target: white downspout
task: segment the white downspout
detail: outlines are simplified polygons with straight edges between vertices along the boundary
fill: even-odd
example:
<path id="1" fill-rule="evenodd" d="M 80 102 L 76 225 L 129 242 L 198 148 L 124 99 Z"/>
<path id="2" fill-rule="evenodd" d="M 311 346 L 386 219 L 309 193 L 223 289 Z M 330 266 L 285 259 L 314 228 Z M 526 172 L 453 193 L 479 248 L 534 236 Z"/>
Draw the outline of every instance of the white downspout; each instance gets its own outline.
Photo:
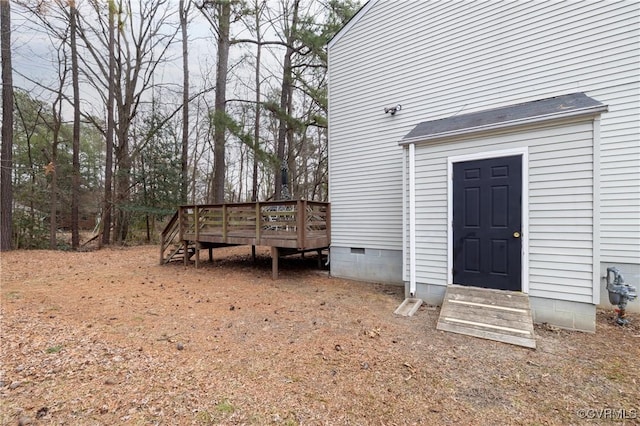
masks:
<path id="1" fill-rule="evenodd" d="M 414 297 L 416 292 L 416 211 L 415 188 L 415 144 L 411 143 L 409 146 L 409 242 L 410 290 L 410 297 Z"/>

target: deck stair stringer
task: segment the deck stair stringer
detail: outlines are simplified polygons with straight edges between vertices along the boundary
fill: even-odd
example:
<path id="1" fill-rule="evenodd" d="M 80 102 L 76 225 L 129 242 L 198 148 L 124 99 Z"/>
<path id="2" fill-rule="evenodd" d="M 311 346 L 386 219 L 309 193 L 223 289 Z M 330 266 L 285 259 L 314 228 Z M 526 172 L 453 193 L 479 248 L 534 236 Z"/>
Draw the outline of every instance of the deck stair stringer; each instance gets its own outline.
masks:
<path id="1" fill-rule="evenodd" d="M 166 264 L 173 261 L 184 261 L 185 254 L 184 249 L 184 244 L 174 244 L 172 249 L 166 257 L 162 259 L 162 263 Z M 194 256 L 196 249 L 195 244 L 189 244 L 187 248 L 187 260 Z"/>
<path id="2" fill-rule="evenodd" d="M 523 293 L 457 285 L 448 285 L 446 291 L 438 322 L 437 329 L 536 349 L 536 345 L 532 317 L 528 295 Z"/>

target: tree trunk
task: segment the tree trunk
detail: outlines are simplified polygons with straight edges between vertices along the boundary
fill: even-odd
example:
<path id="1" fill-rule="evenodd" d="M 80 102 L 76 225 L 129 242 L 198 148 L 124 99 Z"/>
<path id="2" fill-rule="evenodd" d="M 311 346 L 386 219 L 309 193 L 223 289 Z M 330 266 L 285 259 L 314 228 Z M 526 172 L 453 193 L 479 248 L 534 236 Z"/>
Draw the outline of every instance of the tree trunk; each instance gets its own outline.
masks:
<path id="1" fill-rule="evenodd" d="M 62 102 L 63 90 L 66 78 L 66 70 L 60 77 L 60 84 L 57 95 L 52 108 L 52 126 L 50 126 L 52 133 L 52 148 L 50 162 L 53 167 L 51 167 L 52 173 L 50 205 L 50 249 L 57 249 L 57 242 L 58 186 L 58 149 L 60 141 L 60 132 L 62 124 Z"/>
<path id="2" fill-rule="evenodd" d="M 58 190 L 57 185 L 58 177 L 56 167 L 57 167 L 58 147 L 58 132 L 54 131 L 52 147 L 51 163 L 53 164 L 51 182 L 51 195 L 50 200 L 51 204 L 50 209 L 50 247 L 52 250 L 57 248 L 57 222 Z"/>
<path id="3" fill-rule="evenodd" d="M 115 181 L 116 191 L 116 201 L 117 207 L 114 238 L 117 243 L 122 244 L 126 241 L 128 230 L 129 215 L 126 209 L 124 208 L 129 199 L 131 168 L 131 156 L 129 150 L 129 123 L 125 117 L 129 115 L 124 107 L 119 108 L 118 145 L 115 150 L 117 166 Z"/>
<path id="4" fill-rule="evenodd" d="M 187 28 L 188 6 L 185 10 L 184 0 L 180 0 L 179 5 L 180 22 L 182 38 L 183 74 L 183 88 L 182 123 L 181 168 L 181 203 L 187 203 L 189 178 L 188 173 L 188 149 L 189 115 L 189 78 L 188 55 L 188 43 Z"/>
<path id="5" fill-rule="evenodd" d="M 143 204 L 149 204 L 148 184 L 146 176 L 147 176 L 147 172 L 145 170 L 145 164 L 144 155 L 140 155 L 140 163 L 141 173 L 140 173 L 143 192 Z M 146 242 L 149 243 L 150 241 L 150 226 L 149 215 L 148 211 L 145 215 L 146 237 Z M 154 109 L 152 106 L 152 112 Z"/>
<path id="6" fill-rule="evenodd" d="M 225 1 L 218 4 L 218 43 L 216 77 L 216 83 L 214 113 L 214 170 L 212 194 L 214 203 L 224 203 L 225 177 L 225 145 L 226 121 L 226 84 L 228 72 L 228 62 L 230 42 L 229 38 L 231 9 L 231 2 Z"/>
<path id="7" fill-rule="evenodd" d="M 282 168 L 286 165 L 285 161 L 286 141 L 289 130 L 288 116 L 291 112 L 292 96 L 292 58 L 294 51 L 293 44 L 297 29 L 299 4 L 301 0 L 295 0 L 293 6 L 293 10 L 291 26 L 287 35 L 287 46 L 283 63 L 283 76 L 281 89 L 278 136 L 276 153 L 277 161 L 275 176 L 275 193 L 274 197 L 277 201 L 282 198 Z"/>
<path id="8" fill-rule="evenodd" d="M 256 33 L 256 39 L 257 43 L 256 52 L 255 85 L 256 96 L 255 109 L 254 140 L 253 159 L 252 182 L 252 192 L 251 201 L 256 202 L 258 199 L 258 156 L 260 145 L 260 128 L 261 106 L 261 56 L 262 52 L 260 19 L 261 17 L 261 8 L 259 3 L 257 0 L 255 5 Z"/>
<path id="9" fill-rule="evenodd" d="M 28 161 L 31 178 L 31 183 L 29 187 L 29 208 L 30 219 L 29 226 L 29 237 L 32 242 L 35 234 L 34 229 L 36 225 L 35 212 L 35 207 L 34 203 L 36 188 L 36 173 L 34 165 L 32 153 L 31 142 L 30 138 L 27 134 L 27 145 Z"/>
<path id="10" fill-rule="evenodd" d="M 129 129 L 131 124 L 137 74 L 141 64 L 136 61 L 129 61 L 131 52 L 126 48 L 123 53 L 122 47 L 127 44 L 126 36 L 119 30 L 117 34 L 116 47 L 118 51 L 118 61 L 115 74 L 114 83 L 117 96 L 117 114 L 118 124 L 114 131 L 115 140 L 114 149 L 116 163 L 114 208 L 115 212 L 114 241 L 119 244 L 124 244 L 128 235 L 129 217 L 128 211 L 123 208 L 129 199 L 131 168 L 131 160 L 129 140 Z M 137 49 L 135 54 L 139 55 L 141 50 Z"/>
<path id="11" fill-rule="evenodd" d="M 107 123 L 106 130 L 105 174 L 103 211 L 102 218 L 102 244 L 109 245 L 111 237 L 111 230 L 113 203 L 112 181 L 113 175 L 114 126 L 114 114 L 115 92 L 114 77 L 115 79 L 115 39 L 114 35 L 115 27 L 115 5 L 114 0 L 109 0 L 108 7 L 109 8 L 108 15 L 108 82 L 107 84 L 108 90 L 106 118 Z"/>
<path id="12" fill-rule="evenodd" d="M 12 250 L 12 205 L 13 201 L 12 178 L 13 121 L 13 90 L 11 56 L 11 35 L 10 0 L 1 0 L 0 5 L 0 17 L 1 31 L 0 42 L 2 73 L 2 99 L 3 111 L 2 116 L 0 178 L 0 251 Z"/>
<path id="13" fill-rule="evenodd" d="M 73 102 L 73 127 L 72 158 L 73 167 L 72 184 L 71 219 L 72 239 L 72 249 L 79 249 L 79 203 L 80 181 L 80 163 L 79 159 L 80 143 L 80 102 L 78 62 L 77 41 L 77 12 L 75 0 L 69 1 L 70 9 L 70 39 L 72 70 Z"/>

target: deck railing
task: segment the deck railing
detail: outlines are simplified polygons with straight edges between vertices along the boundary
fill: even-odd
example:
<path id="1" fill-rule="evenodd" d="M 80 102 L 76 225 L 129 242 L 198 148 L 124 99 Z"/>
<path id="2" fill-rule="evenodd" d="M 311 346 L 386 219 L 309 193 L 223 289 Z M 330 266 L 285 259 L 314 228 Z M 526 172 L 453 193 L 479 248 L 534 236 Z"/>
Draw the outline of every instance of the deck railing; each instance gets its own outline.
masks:
<path id="1" fill-rule="evenodd" d="M 166 249 L 164 245 L 172 241 L 179 242 L 189 241 L 223 245 L 241 244 L 260 245 L 291 248 L 303 250 L 327 247 L 330 242 L 330 203 L 300 200 L 266 202 L 192 205 L 179 206 L 176 222 L 179 226 L 176 234 L 168 224 L 162 235 L 163 246 L 161 256 L 164 263 Z"/>
<path id="2" fill-rule="evenodd" d="M 176 255 L 181 248 L 179 238 L 180 230 L 178 218 L 180 213 L 177 211 L 171 218 L 161 233 L 160 264 L 172 259 Z"/>

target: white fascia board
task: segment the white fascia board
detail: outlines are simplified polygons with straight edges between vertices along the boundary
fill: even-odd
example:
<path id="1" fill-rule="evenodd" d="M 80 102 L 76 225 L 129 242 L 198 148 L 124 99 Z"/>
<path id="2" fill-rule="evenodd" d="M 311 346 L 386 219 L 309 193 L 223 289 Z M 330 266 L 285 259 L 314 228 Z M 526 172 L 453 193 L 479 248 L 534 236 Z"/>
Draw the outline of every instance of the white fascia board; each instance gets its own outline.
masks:
<path id="1" fill-rule="evenodd" d="M 592 116 L 608 111 L 608 105 L 600 105 L 598 106 L 579 109 L 566 112 L 560 112 L 521 119 L 508 121 L 480 126 L 461 129 L 453 131 L 445 132 L 405 139 L 398 142 L 400 146 L 416 143 L 426 142 L 434 140 L 448 138 L 482 132 L 500 130 L 515 127 L 530 125 L 548 121 L 579 117 L 582 116 Z"/>
<path id="2" fill-rule="evenodd" d="M 369 0 L 357 13 L 339 30 L 329 42 L 326 46 L 327 49 L 330 49 L 361 19 L 379 0 Z"/>

